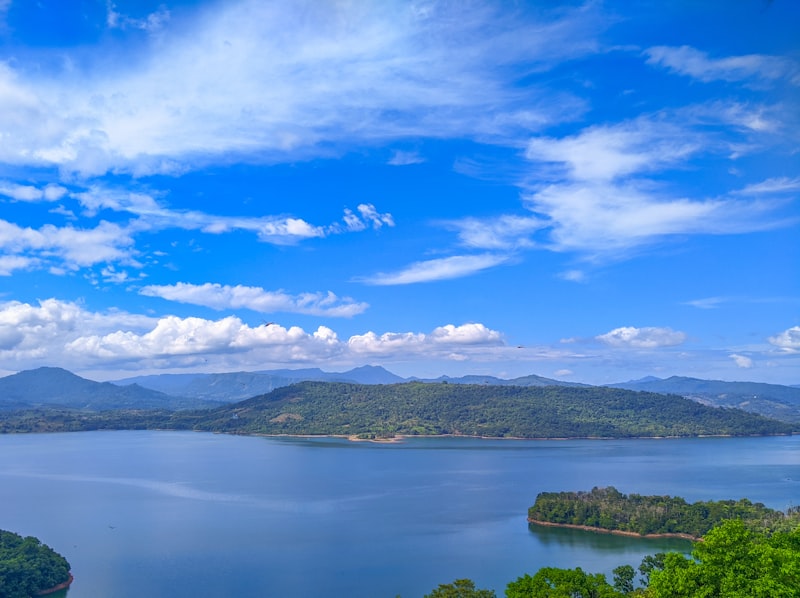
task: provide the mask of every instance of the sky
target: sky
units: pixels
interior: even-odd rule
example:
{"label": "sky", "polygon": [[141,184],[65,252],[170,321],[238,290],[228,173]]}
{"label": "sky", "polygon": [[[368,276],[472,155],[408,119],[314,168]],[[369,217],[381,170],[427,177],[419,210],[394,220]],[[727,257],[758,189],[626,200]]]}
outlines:
{"label": "sky", "polygon": [[486,375],[510,378],[532,374],[594,385],[653,375],[800,384],[800,3],[790,0],[498,1],[290,0],[0,0],[0,375],[53,365],[99,381],[153,373],[220,372],[317,367],[330,372],[377,364],[401,376]]}

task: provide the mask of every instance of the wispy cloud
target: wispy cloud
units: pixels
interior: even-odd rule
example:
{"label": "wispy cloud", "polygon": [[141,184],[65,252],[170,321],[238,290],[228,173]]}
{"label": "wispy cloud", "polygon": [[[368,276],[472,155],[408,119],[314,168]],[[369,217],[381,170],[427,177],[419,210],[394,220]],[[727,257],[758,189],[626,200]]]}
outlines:
{"label": "wispy cloud", "polygon": [[706,53],[686,45],[678,47],[656,46],[645,50],[644,54],[648,57],[647,62],[652,65],[661,66],[675,73],[692,77],[704,82],[719,80],[731,82],[744,81],[751,79],[760,80],[774,80],[784,78],[788,79],[794,84],[800,84],[800,69],[797,64],[783,57],[753,54],[720,58],[712,58]]}
{"label": "wispy cloud", "polygon": [[724,297],[708,297],[684,302],[684,304],[701,309],[716,309],[722,304],[731,300],[730,298]]}
{"label": "wispy cloud", "polygon": [[[123,16],[109,3],[108,26],[160,30],[158,40],[138,48],[139,60],[121,65],[116,52],[103,53],[102,62],[63,72],[48,72],[39,77],[26,75],[23,56],[14,65],[0,64],[0,85],[6,90],[0,103],[0,127],[5,133],[0,159],[11,164],[60,167],[66,172],[92,176],[114,171],[138,174],[175,173],[207,163],[213,157],[258,154],[260,161],[281,162],[328,154],[339,148],[381,140],[420,137],[504,138],[572,117],[562,106],[547,102],[542,91],[531,88],[521,95],[512,66],[546,69],[561,60],[596,50],[595,36],[606,24],[592,5],[554,12],[505,10],[478,2],[467,5],[439,3],[421,11],[416,3],[319,3],[308,0],[291,3],[266,3],[254,0],[217,3],[217,9],[174,23],[163,10],[141,19]],[[84,55],[69,56],[72,63],[85,61]]]}
{"label": "wispy cloud", "polygon": [[454,256],[416,262],[401,270],[393,273],[380,273],[372,276],[358,279],[362,282],[373,285],[400,285],[451,279],[466,276],[508,262],[509,256],[494,254],[482,254],[480,255]]}
{"label": "wispy cloud", "polygon": [[112,28],[125,29],[129,28],[142,30],[152,32],[162,29],[170,19],[170,11],[163,7],[158,10],[143,17],[137,18],[118,12],[115,3],[110,0],[107,0],[107,27]]}
{"label": "wispy cloud", "polygon": [[340,298],[330,291],[326,293],[305,293],[297,295],[291,295],[281,291],[268,291],[262,288],[239,285],[232,286],[209,283],[198,285],[180,282],[172,285],[148,285],[139,290],[140,294],[153,297],[160,297],[171,301],[208,307],[218,310],[246,309],[262,313],[288,312],[333,317],[350,317],[362,313],[369,307],[367,303],[357,302],[350,298]]}
{"label": "wispy cloud", "polygon": [[406,151],[396,150],[388,162],[389,165],[398,166],[403,166],[417,164],[425,162],[425,158],[415,151]]}
{"label": "wispy cloud", "polygon": [[749,185],[742,189],[736,191],[735,193],[743,195],[761,195],[774,194],[793,193],[800,190],[800,177],[788,178],[790,177],[778,177],[765,180],[759,183]]}
{"label": "wispy cloud", "polygon": [[680,345],[686,340],[686,334],[682,332],[663,327],[644,327],[640,328],[628,326],[617,328],[607,333],[597,336],[596,339],[608,345],[621,348],[650,349]]}

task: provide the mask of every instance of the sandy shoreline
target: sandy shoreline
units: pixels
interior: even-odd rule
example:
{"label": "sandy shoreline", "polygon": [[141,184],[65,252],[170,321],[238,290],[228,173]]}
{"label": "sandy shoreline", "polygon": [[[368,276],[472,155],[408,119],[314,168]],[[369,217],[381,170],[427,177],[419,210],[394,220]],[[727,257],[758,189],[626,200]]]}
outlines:
{"label": "sandy shoreline", "polygon": [[546,527],[553,527],[571,529],[622,536],[640,538],[674,538],[700,542],[701,538],[681,533],[641,534],[635,532],[620,530],[611,530],[598,527],[570,524],[556,523],[536,520],[529,517],[527,520],[529,523]]}

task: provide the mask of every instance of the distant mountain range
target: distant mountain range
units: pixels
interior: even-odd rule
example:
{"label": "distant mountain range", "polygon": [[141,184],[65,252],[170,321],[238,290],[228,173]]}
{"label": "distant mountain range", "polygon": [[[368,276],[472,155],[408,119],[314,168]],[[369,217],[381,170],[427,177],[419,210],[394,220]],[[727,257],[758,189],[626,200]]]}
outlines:
{"label": "distant mountain range", "polygon": [[[365,366],[342,372],[326,372],[318,368],[265,370],[252,372],[172,374],[143,376],[102,383],[85,379],[60,368],[44,367],[0,378],[0,411],[41,407],[53,407],[97,411],[117,409],[162,409],[173,410],[216,407],[267,394],[277,389],[301,382],[332,382],[369,385],[414,382],[529,387],[591,387],[587,385],[556,380],[534,375],[508,379],[478,375],[455,377],[442,376],[434,379],[403,378],[379,366]],[[678,395],[706,405],[735,408],[788,422],[800,423],[800,387],[747,382],[728,382],[675,376],[665,379],[650,377],[606,386],[629,390]]]}
{"label": "distant mountain range", "polygon": [[637,380],[609,385],[611,387],[650,392],[676,394],[704,404],[719,407],[731,407],[785,421],[800,422],[800,387],[750,382],[733,382],[710,380],[674,376],[666,379],[648,377]]}
{"label": "distant mountain range", "polygon": [[532,387],[553,386],[581,387],[586,385],[555,380],[533,375],[506,380],[490,376],[471,375],[460,377],[443,376],[433,379],[403,378],[379,366],[363,366],[344,372],[326,372],[317,368],[292,370],[288,369],[210,374],[166,374],[134,377],[115,381],[114,384],[123,385],[134,384],[171,395],[230,403],[268,393],[278,388],[305,381],[354,383],[359,384],[393,384],[414,381],[434,383],[473,384]]}
{"label": "distant mountain range", "polygon": [[89,411],[99,411],[119,409],[161,409],[172,410],[216,407],[220,403],[174,396],[136,385],[119,386],[108,382],[102,383],[84,379],[64,369],[51,367],[42,367],[37,369],[24,371],[0,379],[0,411],[49,407],[54,408],[64,408]]}

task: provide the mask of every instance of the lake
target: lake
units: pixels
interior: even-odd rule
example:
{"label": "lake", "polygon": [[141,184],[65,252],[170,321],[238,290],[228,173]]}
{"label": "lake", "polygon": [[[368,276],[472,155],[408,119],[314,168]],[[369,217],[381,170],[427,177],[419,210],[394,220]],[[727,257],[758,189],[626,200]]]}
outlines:
{"label": "lake", "polygon": [[67,598],[328,596],[420,598],[440,584],[466,576],[501,596],[508,582],[544,566],[575,567],[608,574],[618,564],[638,565],[643,555],[665,550],[688,550],[689,543],[678,540],[648,540],[527,526],[525,513],[540,491],[586,490],[611,484],[626,493],[682,495],[689,501],[746,497],[781,510],[800,503],[800,437],[534,441],[423,437],[395,444],[358,443],[328,438],[260,438],[185,432],[132,431],[0,436],[0,528],[39,538],[69,559],[75,579]]}

